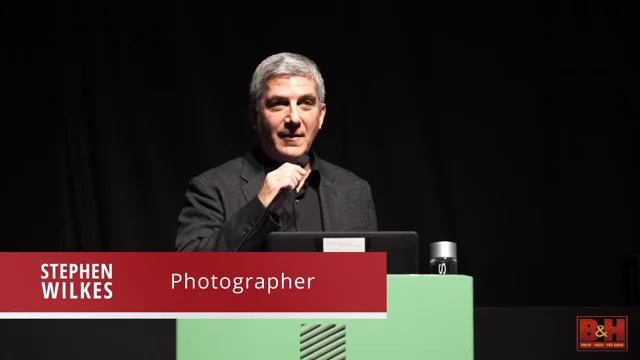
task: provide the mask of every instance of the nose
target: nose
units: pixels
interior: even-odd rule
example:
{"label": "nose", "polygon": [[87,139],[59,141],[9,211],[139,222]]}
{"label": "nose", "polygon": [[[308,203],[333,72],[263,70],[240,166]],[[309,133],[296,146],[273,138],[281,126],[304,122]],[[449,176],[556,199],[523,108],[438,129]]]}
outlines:
{"label": "nose", "polygon": [[285,119],[286,122],[297,124],[300,123],[301,119],[299,115],[295,106],[292,106],[290,112],[286,118]]}

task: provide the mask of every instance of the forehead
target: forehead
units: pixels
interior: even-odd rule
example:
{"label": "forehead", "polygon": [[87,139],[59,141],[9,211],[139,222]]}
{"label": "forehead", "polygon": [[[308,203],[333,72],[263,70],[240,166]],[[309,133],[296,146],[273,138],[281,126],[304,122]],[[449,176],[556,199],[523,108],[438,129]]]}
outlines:
{"label": "forehead", "polygon": [[317,96],[317,89],[315,81],[309,77],[301,76],[277,76],[270,79],[267,83],[267,88],[265,93],[265,97],[282,96],[298,96],[310,94]]}

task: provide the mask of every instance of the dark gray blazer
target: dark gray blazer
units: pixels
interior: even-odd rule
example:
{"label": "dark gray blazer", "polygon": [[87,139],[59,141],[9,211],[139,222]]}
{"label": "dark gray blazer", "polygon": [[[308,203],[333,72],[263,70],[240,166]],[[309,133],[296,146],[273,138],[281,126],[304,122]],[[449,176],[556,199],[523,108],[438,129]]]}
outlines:
{"label": "dark gray blazer", "polygon": [[[253,235],[248,238],[239,250],[244,251],[260,251],[268,233],[279,230],[280,226],[269,216],[265,216],[260,223],[256,223],[265,209],[257,197],[266,175],[263,167],[250,151],[249,153],[209,170],[194,178],[189,182],[185,197],[186,202],[179,215],[176,245],[177,251],[234,251],[246,233],[253,230]],[[369,183],[349,171],[320,159],[316,154],[314,166],[321,174],[319,197],[324,231],[377,231],[377,221],[375,207]]]}

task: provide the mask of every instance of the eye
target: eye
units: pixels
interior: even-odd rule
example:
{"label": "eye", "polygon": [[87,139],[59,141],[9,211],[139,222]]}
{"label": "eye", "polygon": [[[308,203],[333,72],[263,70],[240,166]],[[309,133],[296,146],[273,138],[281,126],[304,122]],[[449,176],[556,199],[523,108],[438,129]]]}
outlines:
{"label": "eye", "polygon": [[310,97],[303,97],[299,102],[300,106],[304,108],[310,108],[314,106],[315,104],[315,99]]}
{"label": "eye", "polygon": [[287,105],[280,101],[281,102],[272,102],[267,104],[267,108],[273,111],[280,111],[286,108],[287,106]]}
{"label": "eye", "polygon": [[267,99],[265,104],[268,109],[273,110],[281,110],[286,107],[288,106],[287,100],[281,97],[274,97]]}

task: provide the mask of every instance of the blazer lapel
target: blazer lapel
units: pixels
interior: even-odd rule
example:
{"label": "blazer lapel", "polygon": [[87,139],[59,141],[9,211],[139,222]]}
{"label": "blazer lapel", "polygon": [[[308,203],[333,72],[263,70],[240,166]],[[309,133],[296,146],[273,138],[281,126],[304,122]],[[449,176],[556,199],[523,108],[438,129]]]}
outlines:
{"label": "blazer lapel", "polygon": [[240,176],[246,182],[241,187],[244,195],[247,202],[251,201],[259,192],[265,178],[264,170],[262,166],[253,156],[250,152],[245,156]]}
{"label": "blazer lapel", "polygon": [[323,224],[323,230],[328,232],[338,228],[340,223],[340,200],[336,188],[337,185],[334,178],[320,159],[316,158],[317,167],[321,175],[321,179],[319,189],[319,199]]}

